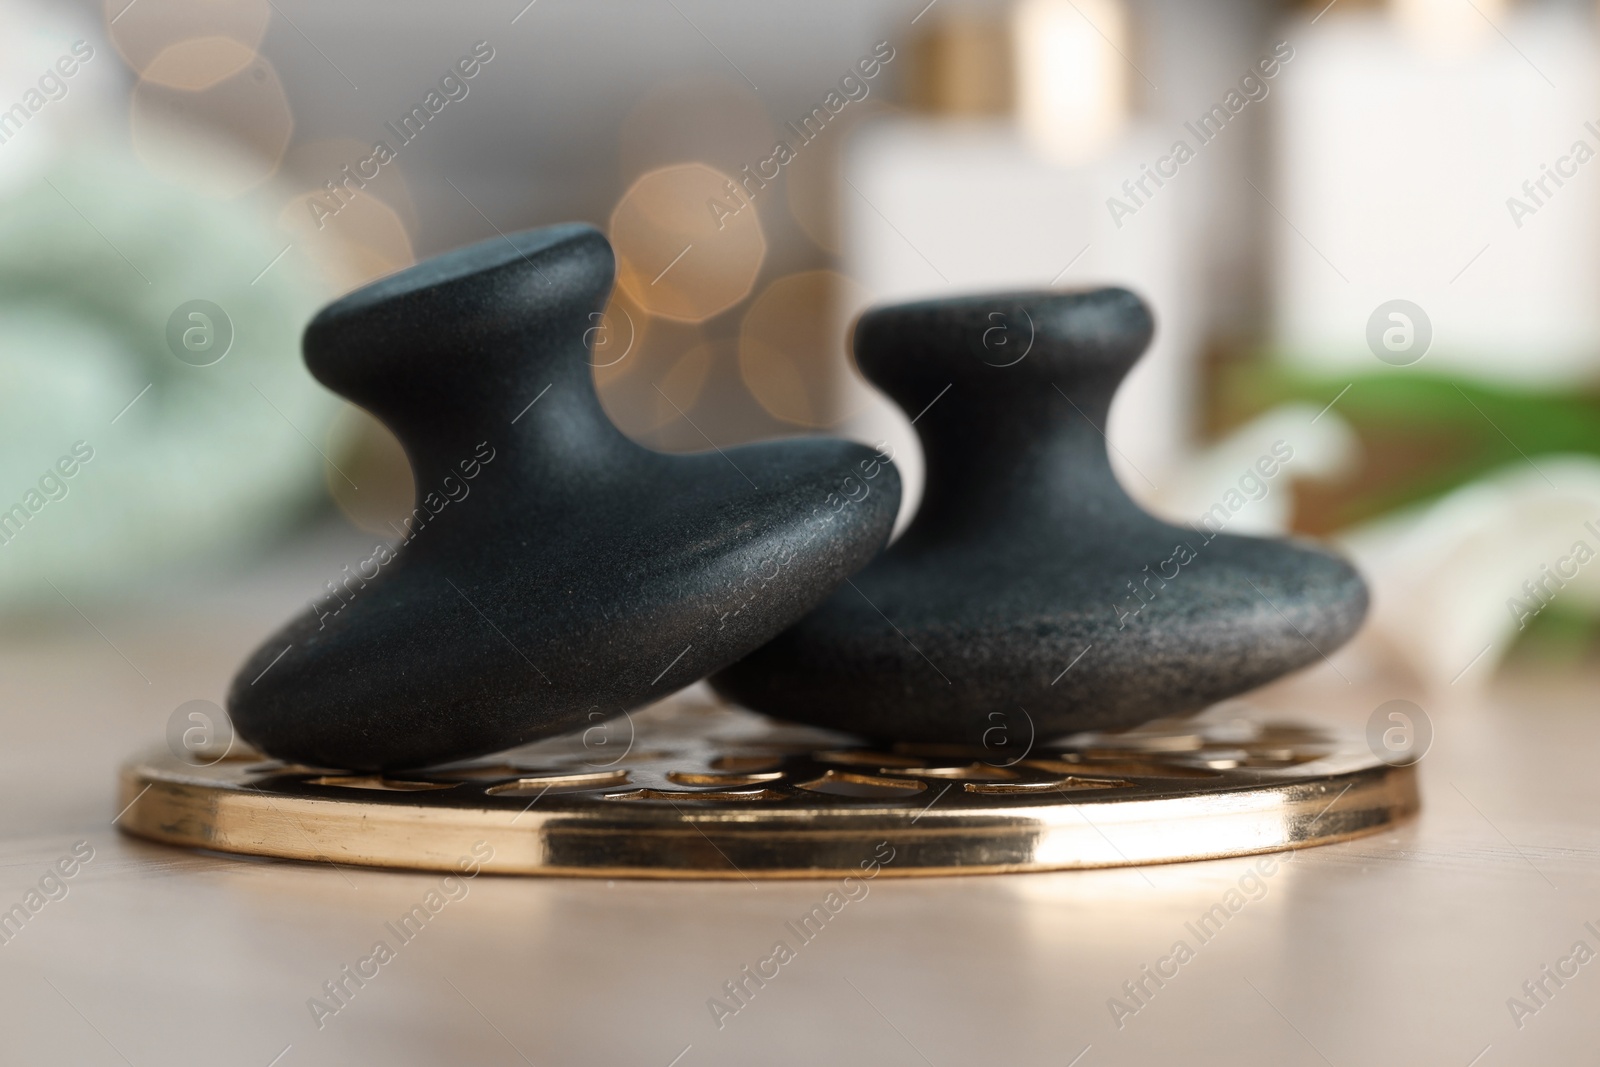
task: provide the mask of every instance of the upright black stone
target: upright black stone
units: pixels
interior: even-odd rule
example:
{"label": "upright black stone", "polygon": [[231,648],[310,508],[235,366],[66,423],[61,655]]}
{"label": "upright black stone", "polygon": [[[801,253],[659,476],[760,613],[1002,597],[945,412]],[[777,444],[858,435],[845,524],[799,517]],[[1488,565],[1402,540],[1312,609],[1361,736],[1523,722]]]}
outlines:
{"label": "upright black stone", "polygon": [[1368,606],[1365,585],[1349,565],[1320,549],[1288,542],[1235,536],[1159,522],[1130,500],[1112,474],[1103,430],[1113,393],[1153,336],[1152,317],[1137,297],[1121,289],[1073,293],[1038,292],[945,300],[876,309],[861,317],[854,343],[862,372],[909,413],[923,412],[916,423],[926,454],[926,493],[914,522],[899,541],[817,611],[712,681],[730,699],[777,716],[883,738],[1015,745],[1037,735],[1120,727],[1205,706],[1320,660],[1354,634]]}
{"label": "upright black stone", "polygon": [[483,754],[599,721],[683,687],[763,644],[819,603],[884,546],[899,502],[899,479],[894,467],[863,446],[824,438],[775,442],[692,455],[664,455],[631,442],[607,420],[594,391],[588,345],[614,278],[614,258],[602,234],[586,225],[567,225],[496,238],[431,260],[365,287],[322,310],[305,331],[307,365],[321,382],[372,412],[400,438],[413,465],[419,502],[398,549],[383,549],[332,577],[323,597],[263,645],[238,671],[228,701],[239,735],[272,756],[322,766],[369,770],[414,767]]}

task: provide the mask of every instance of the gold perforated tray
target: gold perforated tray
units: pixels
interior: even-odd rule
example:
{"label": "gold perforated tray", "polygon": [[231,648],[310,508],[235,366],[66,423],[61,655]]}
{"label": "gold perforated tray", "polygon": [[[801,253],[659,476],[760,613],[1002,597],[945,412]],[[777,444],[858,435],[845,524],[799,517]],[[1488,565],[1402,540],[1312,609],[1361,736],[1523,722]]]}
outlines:
{"label": "gold perforated tray", "polygon": [[345,864],[454,871],[464,857],[493,855],[481,868],[496,873],[618,877],[752,878],[837,876],[859,872],[877,856],[883,874],[906,876],[1103,867],[1247,854],[1325,843],[1379,830],[1417,810],[1414,769],[1382,763],[1358,737],[1342,737],[1311,725],[1271,720],[1236,705],[1123,733],[1085,735],[1013,750],[906,744],[874,750],[841,735],[784,724],[713,704],[669,702],[588,730],[456,767],[384,778],[288,765],[247,752],[162,754],[131,761],[122,768],[120,827],[142,838],[210,850]]}

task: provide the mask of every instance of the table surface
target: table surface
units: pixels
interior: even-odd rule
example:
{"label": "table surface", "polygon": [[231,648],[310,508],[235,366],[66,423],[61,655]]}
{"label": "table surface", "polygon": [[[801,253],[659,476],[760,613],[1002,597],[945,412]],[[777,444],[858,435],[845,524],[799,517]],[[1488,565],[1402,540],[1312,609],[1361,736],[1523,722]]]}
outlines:
{"label": "table surface", "polygon": [[[130,754],[161,743],[169,713],[187,699],[219,700],[235,664],[314,585],[323,563],[307,556],[262,572],[252,582],[216,583],[0,632],[5,747],[0,756],[0,913],[44,886],[51,898],[0,949],[0,1062],[106,1065],[498,1064],[965,1064],[1439,1064],[1447,1067],[1597,1062],[1600,1052],[1600,816],[1600,709],[1594,672],[1513,672],[1482,695],[1417,693],[1345,666],[1348,683],[1328,667],[1251,696],[1252,703],[1358,729],[1382,701],[1407,696],[1428,711],[1436,737],[1420,767],[1423,813],[1378,836],[1302,851],[1256,878],[1254,858],[1094,871],[876,881],[739,1006],[723,989],[791,938],[785,925],[820,902],[830,883],[597,881],[483,876],[469,882],[412,940],[400,945],[386,927],[439,887],[440,876],[195,854],[126,838],[114,828],[116,767]],[[385,940],[394,955],[338,1006],[323,990]],[[1242,885],[1248,902],[1203,943],[1188,926]],[[49,875],[75,849],[93,857],[59,881]]]}

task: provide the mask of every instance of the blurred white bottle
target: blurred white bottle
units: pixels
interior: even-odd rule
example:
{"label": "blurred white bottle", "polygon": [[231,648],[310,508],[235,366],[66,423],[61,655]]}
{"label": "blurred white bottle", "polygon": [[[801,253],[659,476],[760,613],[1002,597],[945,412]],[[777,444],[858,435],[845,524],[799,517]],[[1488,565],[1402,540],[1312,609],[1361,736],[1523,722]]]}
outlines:
{"label": "blurred white bottle", "polygon": [[[1010,10],[1009,25],[957,10],[925,40],[919,95],[926,114],[879,119],[861,126],[847,147],[841,196],[845,272],[881,302],[1019,289],[1127,286],[1149,301],[1158,323],[1155,343],[1119,393],[1109,421],[1113,462],[1130,493],[1149,499],[1191,445],[1199,337],[1193,281],[1186,264],[1174,181],[1151,171],[1173,146],[1130,117],[1131,52],[1127,17],[1119,0],[1024,0]],[[863,439],[887,439],[908,480],[903,518],[920,498],[921,460],[908,419],[856,380],[844,408],[866,407],[846,428]],[[1110,208],[1114,197],[1131,211]]]}
{"label": "blurred white bottle", "polygon": [[[1401,349],[1384,362],[1407,363],[1432,331],[1425,368],[1511,384],[1552,385],[1593,377],[1600,368],[1600,49],[1583,12],[1553,5],[1524,9],[1496,0],[1396,0],[1382,11],[1330,11],[1313,25],[1308,17],[1289,23],[1281,33],[1297,49],[1276,113],[1272,200],[1282,219],[1273,219],[1274,335],[1286,358],[1304,369],[1333,374],[1384,369],[1368,341],[1369,323]],[[1373,314],[1394,299],[1420,306],[1427,323]]]}

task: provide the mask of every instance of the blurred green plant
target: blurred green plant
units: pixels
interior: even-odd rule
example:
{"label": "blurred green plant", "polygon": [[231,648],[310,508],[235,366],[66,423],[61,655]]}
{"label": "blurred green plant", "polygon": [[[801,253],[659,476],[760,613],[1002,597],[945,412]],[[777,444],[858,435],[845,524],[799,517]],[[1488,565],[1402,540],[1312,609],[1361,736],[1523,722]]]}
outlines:
{"label": "blurred green plant", "polygon": [[1540,613],[1517,637],[1510,655],[1516,660],[1537,668],[1566,668],[1600,659],[1600,616],[1558,601]]}
{"label": "blurred green plant", "polygon": [[1435,498],[1511,463],[1536,461],[1541,454],[1572,453],[1600,456],[1600,389],[1527,390],[1412,368],[1350,376],[1313,375],[1295,369],[1282,360],[1267,354],[1223,366],[1216,380],[1214,423],[1229,427],[1286,402],[1326,405],[1356,431],[1364,450],[1357,471],[1337,484],[1297,486],[1296,527],[1304,532],[1324,534]]}

